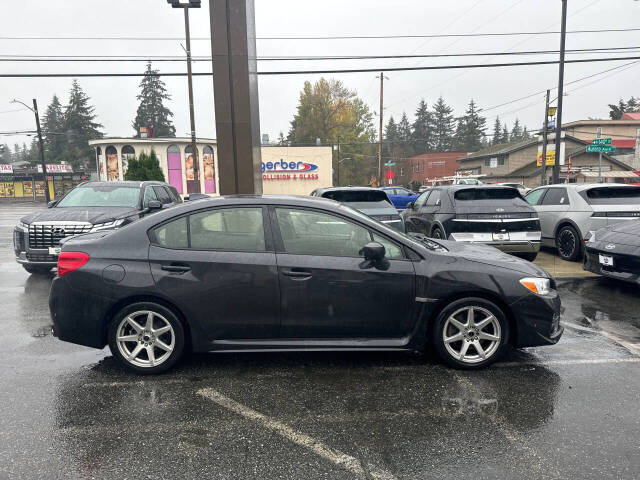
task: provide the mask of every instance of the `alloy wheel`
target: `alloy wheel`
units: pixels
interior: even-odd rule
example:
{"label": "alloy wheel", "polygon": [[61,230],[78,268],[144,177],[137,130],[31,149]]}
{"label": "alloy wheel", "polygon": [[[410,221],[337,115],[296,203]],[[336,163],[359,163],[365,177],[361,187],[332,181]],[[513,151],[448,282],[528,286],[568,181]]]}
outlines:
{"label": "alloy wheel", "polygon": [[442,331],[443,340],[446,351],[454,358],[462,363],[473,364],[482,362],[493,356],[500,346],[502,333],[499,321],[489,310],[478,306],[466,306],[457,310],[447,318]]}
{"label": "alloy wheel", "polygon": [[559,233],[558,242],[558,248],[559,252],[563,258],[571,258],[574,256],[576,247],[576,237],[573,231],[569,228],[565,228]]}
{"label": "alloy wheel", "polygon": [[146,368],[156,367],[166,361],[174,351],[176,338],[174,330],[170,322],[159,313],[147,310],[133,312],[124,317],[119,324],[116,331],[116,342],[118,350],[126,361],[135,366]]}

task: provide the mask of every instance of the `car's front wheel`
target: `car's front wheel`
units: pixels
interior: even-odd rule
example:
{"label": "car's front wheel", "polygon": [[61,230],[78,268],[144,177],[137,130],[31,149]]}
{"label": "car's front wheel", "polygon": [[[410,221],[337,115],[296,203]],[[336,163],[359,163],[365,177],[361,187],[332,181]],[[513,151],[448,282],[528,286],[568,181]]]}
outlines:
{"label": "car's front wheel", "polygon": [[50,272],[51,270],[51,266],[36,265],[22,264],[23,267],[28,273],[33,274],[46,274]]}
{"label": "car's front wheel", "polygon": [[504,312],[494,303],[481,298],[465,298],[454,301],[443,309],[438,316],[432,330],[432,343],[441,358],[451,366],[464,369],[475,369],[484,367],[492,363],[501,355],[508,338],[509,328]]}
{"label": "car's front wheel", "polygon": [[142,374],[155,374],[163,372],[171,368],[181,357],[184,349],[185,341],[184,329],[180,321],[173,312],[161,305],[154,303],[142,302],[127,306],[116,315],[109,326],[108,339],[110,349],[115,358],[126,367]]}
{"label": "car's front wheel", "polygon": [[444,239],[444,234],[442,231],[439,227],[435,227],[432,232],[431,237],[437,239]]}

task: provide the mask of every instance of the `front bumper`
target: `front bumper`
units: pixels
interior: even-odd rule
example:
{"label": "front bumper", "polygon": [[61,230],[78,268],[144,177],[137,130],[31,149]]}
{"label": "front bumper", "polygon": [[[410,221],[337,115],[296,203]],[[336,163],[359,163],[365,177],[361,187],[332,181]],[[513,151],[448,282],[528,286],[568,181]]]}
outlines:
{"label": "front bumper", "polygon": [[24,228],[16,226],[13,232],[13,247],[16,261],[20,264],[26,265],[30,265],[54,267],[57,265],[57,255],[50,254],[48,248],[35,249],[29,248],[29,236],[28,231]]}
{"label": "front bumper", "polygon": [[528,294],[515,302],[510,306],[516,320],[516,330],[513,337],[515,347],[526,347],[556,344],[560,339],[564,330],[560,323],[561,301],[557,291],[553,290],[551,294],[543,296],[532,294]]}
{"label": "front bumper", "polygon": [[[601,250],[587,245],[583,262],[583,269],[596,274],[640,285],[640,248],[634,247],[629,247],[627,252],[624,246],[617,246],[618,252],[614,253],[609,250]],[[613,258],[613,266],[605,266],[600,264],[599,257],[601,255],[607,256]],[[621,248],[624,251],[620,252]]]}

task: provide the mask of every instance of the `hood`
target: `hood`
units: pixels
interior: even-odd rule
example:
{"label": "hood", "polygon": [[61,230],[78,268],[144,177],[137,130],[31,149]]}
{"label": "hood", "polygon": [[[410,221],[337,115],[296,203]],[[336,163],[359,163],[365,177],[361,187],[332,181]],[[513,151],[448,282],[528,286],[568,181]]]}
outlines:
{"label": "hood", "polygon": [[633,220],[621,222],[605,228],[598,230],[595,235],[596,242],[602,242],[634,246],[640,246],[640,219],[635,219]]}
{"label": "hood", "polygon": [[93,224],[103,223],[126,217],[137,213],[137,209],[130,207],[56,207],[36,212],[21,218],[22,222],[27,223],[53,221],[72,221],[87,222]]}
{"label": "hood", "polygon": [[449,255],[460,257],[470,261],[484,264],[488,266],[497,266],[522,273],[529,276],[547,277],[550,278],[550,274],[540,267],[532,263],[501,251],[493,247],[482,244],[467,243],[463,243],[452,241],[438,240],[436,241],[449,250]]}

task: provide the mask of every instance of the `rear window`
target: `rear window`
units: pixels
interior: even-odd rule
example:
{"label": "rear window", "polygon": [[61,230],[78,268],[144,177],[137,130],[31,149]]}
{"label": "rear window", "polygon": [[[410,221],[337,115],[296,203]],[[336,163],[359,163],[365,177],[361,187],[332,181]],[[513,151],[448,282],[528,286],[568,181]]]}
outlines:
{"label": "rear window", "polygon": [[522,198],[518,190],[514,188],[472,188],[470,189],[463,189],[455,192],[454,197],[456,201],[471,201],[494,200],[509,200],[518,198]]}
{"label": "rear window", "polygon": [[595,187],[579,193],[590,205],[620,205],[631,204],[636,205],[640,204],[640,187],[628,186],[630,187]]}
{"label": "rear window", "polygon": [[344,190],[342,191],[328,191],[323,193],[322,197],[345,203],[358,203],[381,202],[389,202],[388,196],[384,191],[374,190],[366,190],[358,191]]}

